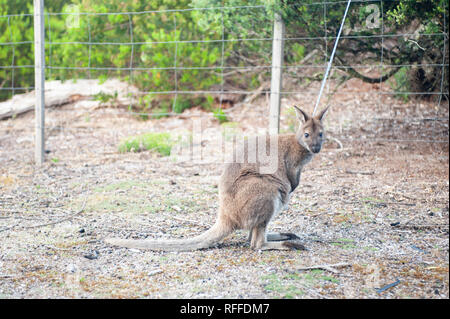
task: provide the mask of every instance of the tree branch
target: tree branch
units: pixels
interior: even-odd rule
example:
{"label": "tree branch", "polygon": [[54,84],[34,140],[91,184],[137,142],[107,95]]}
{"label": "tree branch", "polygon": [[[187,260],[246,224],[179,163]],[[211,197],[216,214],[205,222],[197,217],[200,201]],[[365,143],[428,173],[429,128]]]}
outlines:
{"label": "tree branch", "polygon": [[[346,72],[353,77],[359,78],[365,82],[370,83],[378,83],[383,82],[387,80],[400,70],[400,68],[396,68],[392,69],[389,73],[385,74],[380,77],[376,78],[372,78],[364,75],[360,73],[350,66],[347,65],[344,71]],[[346,65],[346,64],[337,57],[336,56],[336,61],[337,61],[342,65]]]}

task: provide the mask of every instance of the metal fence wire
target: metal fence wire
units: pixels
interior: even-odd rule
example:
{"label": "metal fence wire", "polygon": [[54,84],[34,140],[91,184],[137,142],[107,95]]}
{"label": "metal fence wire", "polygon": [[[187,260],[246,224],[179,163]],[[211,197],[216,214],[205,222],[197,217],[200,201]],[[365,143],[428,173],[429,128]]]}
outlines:
{"label": "metal fence wire", "polygon": [[[140,90],[130,90],[127,108],[114,111],[144,117],[178,116],[189,103],[215,103],[220,110],[227,113],[224,103],[236,99],[246,104],[253,95],[279,95],[283,107],[300,96],[310,95],[311,102],[316,99],[319,89],[306,92],[304,88],[310,80],[318,83],[323,78],[347,1],[285,2],[283,8],[299,17],[299,22],[309,27],[309,33],[292,23],[287,23],[289,15],[284,15],[285,25],[277,36],[275,14],[266,5],[243,2],[238,6],[234,0],[232,5],[146,10],[135,12],[84,12],[82,6],[66,6],[64,12],[52,12],[45,8],[42,24],[44,33],[45,80],[52,80],[121,78]],[[374,134],[367,136],[369,140],[439,143],[448,143],[448,7],[443,9],[443,15],[435,18],[438,28],[431,28],[404,26],[393,27],[392,18],[384,16],[385,8],[401,1],[395,0],[359,0],[351,2],[350,13],[353,18],[346,21],[330,72],[330,81],[326,84],[321,106],[331,102],[334,96],[340,94],[357,106],[361,97],[369,95],[378,108],[389,110],[373,120],[389,126],[391,122],[408,122],[410,133],[406,136],[381,137]],[[42,87],[44,83],[34,84],[36,66],[25,55],[32,56],[37,49],[34,35],[19,28],[19,24],[32,24],[38,13],[0,14],[0,52],[6,52],[6,56],[0,57],[0,96],[2,100]],[[401,118],[395,117],[394,106],[420,98],[435,106],[427,111],[420,110]],[[344,86],[349,78],[358,78],[373,85],[369,89],[349,89]],[[274,89],[274,71],[277,67],[285,81],[278,92]],[[278,64],[272,59],[277,39],[281,42],[283,53]],[[418,75],[418,84],[414,87],[404,81],[413,74]],[[418,58],[405,59],[405,47]],[[284,84],[286,79],[295,79],[297,86]],[[39,4],[42,0],[35,0],[35,11]],[[44,133],[44,126],[36,125]],[[424,76],[424,71],[433,77]]]}

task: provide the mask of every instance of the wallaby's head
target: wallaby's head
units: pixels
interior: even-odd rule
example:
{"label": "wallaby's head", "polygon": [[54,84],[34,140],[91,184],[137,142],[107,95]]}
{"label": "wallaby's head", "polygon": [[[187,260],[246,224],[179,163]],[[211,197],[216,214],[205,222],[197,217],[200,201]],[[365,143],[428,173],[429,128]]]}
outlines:
{"label": "wallaby's head", "polygon": [[299,142],[302,145],[309,151],[312,153],[319,153],[321,149],[325,136],[324,127],[323,129],[322,121],[328,109],[328,107],[321,111],[318,115],[314,116],[309,115],[298,107],[294,106],[298,117],[301,123],[296,135]]}

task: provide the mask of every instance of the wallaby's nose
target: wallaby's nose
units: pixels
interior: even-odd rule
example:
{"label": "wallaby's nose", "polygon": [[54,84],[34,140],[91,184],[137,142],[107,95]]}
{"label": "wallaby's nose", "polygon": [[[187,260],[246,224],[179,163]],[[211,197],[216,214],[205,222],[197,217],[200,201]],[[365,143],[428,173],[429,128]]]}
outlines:
{"label": "wallaby's nose", "polygon": [[321,145],[319,144],[314,144],[316,145],[312,145],[311,150],[313,153],[319,153],[321,149]]}

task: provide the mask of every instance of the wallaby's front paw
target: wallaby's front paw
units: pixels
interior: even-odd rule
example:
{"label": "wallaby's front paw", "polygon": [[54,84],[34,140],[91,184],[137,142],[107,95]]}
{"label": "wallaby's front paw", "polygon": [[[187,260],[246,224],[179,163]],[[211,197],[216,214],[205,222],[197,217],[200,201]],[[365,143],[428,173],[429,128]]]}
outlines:
{"label": "wallaby's front paw", "polygon": [[284,241],[282,245],[290,249],[297,250],[303,250],[307,251],[308,250],[304,245],[297,241]]}

